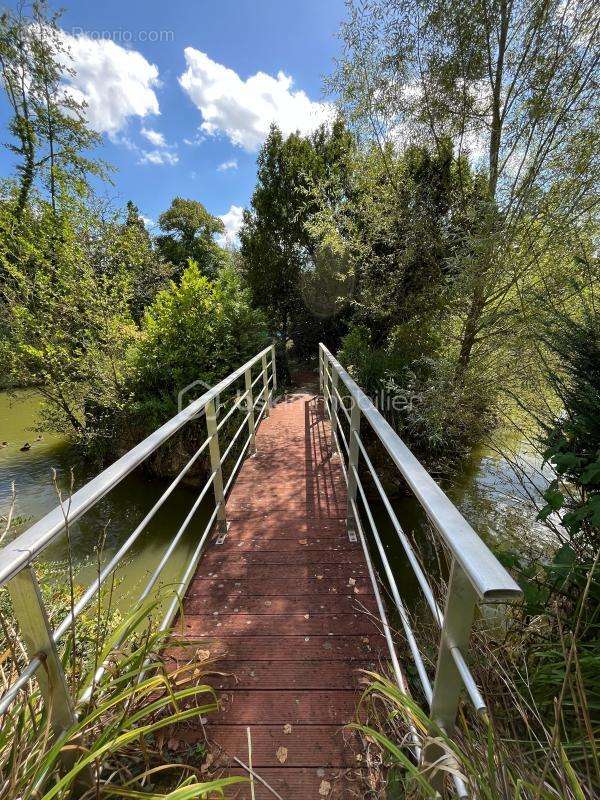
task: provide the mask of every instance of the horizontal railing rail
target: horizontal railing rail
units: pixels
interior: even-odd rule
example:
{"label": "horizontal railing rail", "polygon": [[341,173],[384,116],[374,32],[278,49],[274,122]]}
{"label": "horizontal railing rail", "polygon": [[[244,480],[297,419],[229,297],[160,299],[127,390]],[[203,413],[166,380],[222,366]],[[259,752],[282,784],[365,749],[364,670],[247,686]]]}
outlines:
{"label": "horizontal railing rail", "polygon": [[[23,689],[35,678],[51,716],[54,732],[59,735],[76,720],[76,698],[70,698],[57,646],[118,566],[153,518],[202,455],[209,458],[210,474],[136,601],[138,607],[147,600],[196,513],[212,487],[215,505],[181,578],[169,587],[172,595],[159,625],[161,631],[167,630],[178,610],[181,600],[196,569],[208,537],[216,523],[218,542],[222,542],[227,530],[225,507],[226,498],[244,457],[256,450],[255,433],[263,418],[267,416],[277,385],[275,350],[272,344],[206,392],[53,510],[0,550],[0,587],[6,586],[11,598],[14,615],[28,655],[28,663],[21,667],[19,676],[0,698],[0,716],[7,711]],[[52,630],[32,565],[36,558],[71,525],[91,509],[126,477],[188,423],[202,418],[206,421],[207,437],[85,591],[56,629]],[[219,421],[220,396],[243,378],[244,390],[231,397],[232,406]],[[221,440],[235,411],[245,415],[222,453]],[[92,682],[82,692],[78,700],[86,700],[106,667],[101,664]],[[236,444],[239,452],[224,485],[223,467],[233,454]]]}
{"label": "horizontal railing rail", "polygon": [[[468,652],[476,608],[481,604],[517,601],[522,595],[521,589],[434,480],[407,447],[364,392],[327,348],[322,343],[319,347],[319,382],[327,415],[331,422],[332,445],[339,453],[348,490],[347,520],[350,538],[358,536],[365,547],[365,538],[375,545],[431,717],[448,735],[452,734],[463,687],[477,712],[485,712],[486,705],[468,665]],[[365,423],[386,452],[417,500],[449,554],[450,570],[444,610],[439,607],[435,595],[417,555],[400,523],[366,447],[361,429]],[[421,590],[440,634],[435,675],[430,679],[407,610],[392,569],[361,478],[362,464],[370,476]],[[413,749],[426,764],[431,764],[441,755],[438,745],[429,745],[421,755],[419,748]],[[400,687],[405,690],[405,679],[398,677],[398,658],[391,646],[392,663]],[[465,785],[459,780],[454,781],[460,795],[465,796]],[[438,772],[436,780],[443,780],[443,772]]]}

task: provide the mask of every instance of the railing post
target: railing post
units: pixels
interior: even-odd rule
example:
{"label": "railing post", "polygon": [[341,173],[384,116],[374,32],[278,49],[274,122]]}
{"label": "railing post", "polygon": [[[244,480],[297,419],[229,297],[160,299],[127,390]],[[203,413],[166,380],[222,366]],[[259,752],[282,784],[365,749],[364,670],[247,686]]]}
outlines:
{"label": "railing post", "polygon": [[[73,704],[70,696],[64,671],[53,637],[40,589],[32,567],[28,565],[21,570],[7,585],[12,604],[13,613],[30,660],[36,656],[43,662],[35,674],[49,715],[54,735],[60,738],[76,721]],[[77,749],[70,748],[60,751],[64,770],[69,771],[77,761]],[[85,789],[91,787],[93,780],[91,769],[83,770],[77,785]]]}
{"label": "railing post", "polygon": [[254,411],[251,368],[249,367],[245,372],[245,379],[246,401],[249,410],[248,423],[248,427],[250,439],[249,450],[249,454],[254,454],[256,451],[255,424]]}
{"label": "railing post", "polygon": [[358,437],[360,432],[361,416],[361,411],[358,403],[354,397],[352,399],[348,442],[347,495],[348,499],[347,504],[347,524],[348,534],[350,541],[357,541],[357,526],[351,504],[356,502],[357,490],[357,483],[355,471],[358,469],[359,455],[359,446]]}
{"label": "railing post", "polygon": [[267,357],[265,352],[262,357],[263,390],[264,394],[264,400],[266,405],[265,416],[266,417],[270,416],[269,397],[268,375],[267,362]]}
{"label": "railing post", "polygon": [[217,542],[222,543],[227,532],[228,525],[227,524],[223,483],[221,459],[217,423],[217,419],[214,400],[209,400],[206,405],[205,409],[207,425],[207,431],[210,438],[209,449],[212,473],[214,473],[213,484],[215,500],[218,508],[217,513],[217,527],[219,535]]}
{"label": "railing post", "polygon": [[336,437],[338,422],[338,400],[337,396],[338,380],[339,376],[333,365],[331,365],[332,374],[330,396],[331,422],[331,443],[332,451],[335,452],[336,446]]}
{"label": "railing post", "polygon": [[273,392],[275,393],[277,389],[277,381],[276,358],[276,350],[275,345],[272,345],[271,350],[272,365],[273,381]]}
{"label": "railing post", "polygon": [[319,345],[319,386],[320,394],[324,395],[324,390],[323,385],[324,387],[323,374],[323,351],[321,345]]}
{"label": "railing post", "polygon": [[[450,737],[454,729],[463,682],[451,652],[453,648],[458,648],[464,657],[468,651],[471,633],[478,597],[462,568],[454,558],[451,567],[442,629],[439,648],[430,714],[431,719]],[[422,757],[425,770],[442,756],[445,751],[436,743],[430,743],[424,748]],[[442,769],[428,777],[433,787],[441,791],[448,773]]]}

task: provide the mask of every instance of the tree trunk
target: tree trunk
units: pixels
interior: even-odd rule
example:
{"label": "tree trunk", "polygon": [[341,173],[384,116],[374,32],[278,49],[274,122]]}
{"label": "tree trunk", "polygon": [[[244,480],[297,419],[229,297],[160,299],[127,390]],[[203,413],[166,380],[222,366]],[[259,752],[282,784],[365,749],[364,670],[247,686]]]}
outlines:
{"label": "tree trunk", "polygon": [[480,322],[485,306],[485,298],[482,282],[478,281],[474,288],[473,294],[462,334],[460,351],[454,377],[456,383],[461,382],[469,366],[473,349],[480,326]]}

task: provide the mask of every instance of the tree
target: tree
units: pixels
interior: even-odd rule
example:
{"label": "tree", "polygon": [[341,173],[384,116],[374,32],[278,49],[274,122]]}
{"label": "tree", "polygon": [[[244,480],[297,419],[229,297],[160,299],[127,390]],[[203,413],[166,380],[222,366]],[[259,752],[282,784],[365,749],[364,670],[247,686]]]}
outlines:
{"label": "tree", "polygon": [[159,293],[146,312],[142,322],[141,335],[132,354],[134,373],[134,395],[142,405],[148,400],[148,405],[160,405],[170,413],[176,408],[178,391],[199,379],[210,385],[216,383],[235,368],[248,360],[268,343],[264,318],[261,312],[251,307],[249,291],[242,286],[239,274],[229,266],[221,270],[213,281],[203,275],[198,265],[192,261],[182,275],[179,283],[174,283]]}
{"label": "tree", "polygon": [[125,221],[105,226],[101,240],[101,245],[104,249],[105,255],[111,260],[111,272],[124,270],[131,284],[130,310],[135,321],[139,323],[147,306],[151,304],[158,292],[166,288],[174,272],[172,265],[162,259],[156,249],[136,206],[132,201],[127,201]]}
{"label": "tree", "polygon": [[28,227],[8,244],[22,254],[20,262],[4,256],[2,266],[7,264],[2,313],[6,337],[2,343],[3,356],[15,385],[32,386],[46,399],[44,414],[47,422],[53,429],[72,434],[88,442],[96,436],[99,426],[99,409],[117,408],[121,402],[125,370],[125,353],[133,334],[133,325],[129,313],[129,282],[125,273],[99,274],[90,260],[80,225],[87,222],[87,214],[63,210],[58,221],[50,204],[31,196],[28,208],[35,202],[28,218]]}
{"label": "tree", "polygon": [[[329,131],[323,126],[310,137],[292,134],[286,140],[274,125],[258,157],[257,185],[252,198],[251,210],[245,212],[240,236],[243,273],[257,306],[265,310],[273,333],[280,344],[280,352],[285,354],[287,342],[293,329],[313,343],[315,331],[326,332],[337,326],[333,319],[340,309],[338,302],[339,281],[333,281],[329,302],[323,310],[321,303],[326,299],[315,287],[322,289],[327,285],[321,278],[323,268],[328,269],[336,247],[325,236],[325,225],[318,224],[319,218],[329,216],[350,192],[350,158],[353,148],[353,140],[339,120]],[[297,346],[302,346],[302,339],[298,337]]]}
{"label": "tree", "polygon": [[16,140],[8,146],[18,159],[19,189],[16,197],[15,212],[18,220],[23,216],[31,191],[37,182],[48,190],[52,209],[56,214],[60,192],[75,190],[79,194],[87,189],[87,175],[105,175],[106,165],[85,155],[86,151],[98,144],[101,138],[88,127],[85,118],[85,106],[64,85],[64,77],[70,74],[70,58],[58,25],[60,15],[50,13],[45,0],[33,3],[32,18],[26,17],[21,3],[16,12],[5,11],[0,18],[0,64],[5,93],[13,115],[8,128]]}
{"label": "tree", "polygon": [[168,210],[159,216],[159,226],[163,234],[156,237],[156,244],[161,257],[175,266],[177,275],[181,275],[191,260],[195,261],[202,273],[208,276],[214,276],[226,260],[225,252],[214,242],[214,235],[223,233],[225,229],[222,220],[210,214],[202,204],[195,200],[175,197]]}
{"label": "tree", "polygon": [[[360,136],[374,136],[385,158],[385,142],[405,143],[418,140],[440,151],[449,136],[459,159],[465,154],[486,180],[477,220],[465,241],[462,272],[463,290],[455,336],[458,352],[456,382],[462,381],[474,357],[478,366],[504,348],[508,331],[522,324],[515,312],[517,294],[528,284],[540,261],[539,243],[549,240],[544,231],[567,237],[597,210],[598,142],[597,72],[600,55],[598,6],[591,0],[492,1],[462,0],[449,5],[438,0],[406,0],[392,4],[377,0],[350,3],[350,18],[343,28],[345,54],[331,83],[340,92],[344,109]],[[391,170],[388,179],[395,186]]]}
{"label": "tree", "polygon": [[544,455],[555,471],[556,477],[544,493],[546,504],[540,513],[541,519],[546,520],[554,513],[558,513],[561,525],[555,531],[561,540],[567,534],[567,544],[588,566],[600,548],[600,327],[593,287],[591,292],[581,285],[580,301],[574,309],[548,320],[544,338],[548,355],[545,365],[548,380],[559,402],[560,412],[551,419],[542,419]]}

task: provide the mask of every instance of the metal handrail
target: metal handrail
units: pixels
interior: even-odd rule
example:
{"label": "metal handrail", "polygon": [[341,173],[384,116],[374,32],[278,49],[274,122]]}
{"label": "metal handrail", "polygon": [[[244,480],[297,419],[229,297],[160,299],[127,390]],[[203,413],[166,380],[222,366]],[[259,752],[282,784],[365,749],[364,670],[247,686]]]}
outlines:
{"label": "metal handrail", "polygon": [[[69,523],[77,520],[180,429],[191,420],[203,414],[207,405],[239,378],[265,355],[273,350],[272,344],[259,353],[252,359],[209,390],[80,489],[69,500]],[[0,587],[44,550],[65,528],[64,509],[59,505],[0,551]]]}
{"label": "metal handrail", "polygon": [[[269,414],[269,406],[277,386],[274,345],[270,345],[197,399],[117,461],[80,489],[65,503],[60,505],[0,550],[0,587],[6,584],[13,601],[13,610],[28,651],[29,660],[17,679],[0,698],[0,715],[5,713],[23,688],[36,676],[50,712],[54,729],[58,735],[75,720],[73,705],[66,688],[67,684],[56,645],[97,593],[148,524],[201,455],[209,448],[211,473],[138,598],[138,607],[148,597],[211,486],[215,495],[215,507],[181,580],[171,586],[173,597],[160,624],[160,630],[166,630],[171,623],[200,558],[204,544],[216,521],[223,539],[223,525],[226,531],[225,499],[250,444],[254,448],[255,431],[264,416]],[[208,436],[164,492],[56,629],[51,630],[37,581],[30,565],[41,552],[68,526],[78,519],[189,421],[205,416]],[[246,390],[235,399],[232,407],[217,425],[216,418],[219,395],[243,376],[246,383]],[[248,409],[224,453],[220,452],[219,433],[232,414],[244,406]],[[246,425],[250,431],[224,487],[222,476],[222,467]],[[264,384],[256,399],[263,405],[256,416],[252,392],[257,380],[252,381],[252,366],[260,365],[259,377]],[[100,665],[96,673],[96,681],[104,673],[105,665]],[[89,687],[79,700],[88,698],[91,691]],[[58,680],[47,680],[46,672]]]}
{"label": "metal handrail", "polygon": [[[338,452],[348,490],[348,535],[358,535],[364,548],[366,539],[357,501],[359,495],[391,592],[432,718],[450,735],[454,727],[461,692],[464,687],[477,712],[483,712],[487,708],[466,660],[476,606],[481,603],[516,601],[523,595],[521,589],[478,536],[473,529],[376,408],[373,403],[326,347],[319,344],[319,383],[326,413],[331,421],[331,440]],[[400,524],[365,446],[360,429],[362,419],[366,422],[405,480],[450,553],[451,567],[444,612],[440,609],[421,565]],[[430,680],[375,521],[359,472],[361,458],[367,467],[437,625],[441,629],[434,683]],[[425,746],[420,758],[428,767],[443,754],[434,742]],[[444,772],[440,769],[431,780],[441,788]],[[466,790],[461,780],[454,780],[459,796],[465,796]],[[386,636],[396,674],[397,661],[386,630]],[[396,676],[400,687],[405,691],[405,680]],[[347,423],[347,436],[344,432],[341,422]],[[346,407],[345,400],[349,400],[350,412]],[[345,419],[338,414],[341,406]]]}
{"label": "metal handrail", "polygon": [[483,542],[470,525],[404,443],[362,390],[324,345],[320,345],[327,360],[335,370],[355,403],[404,478],[430,520],[466,573],[481,601],[510,601],[521,597],[522,592],[518,585]]}

